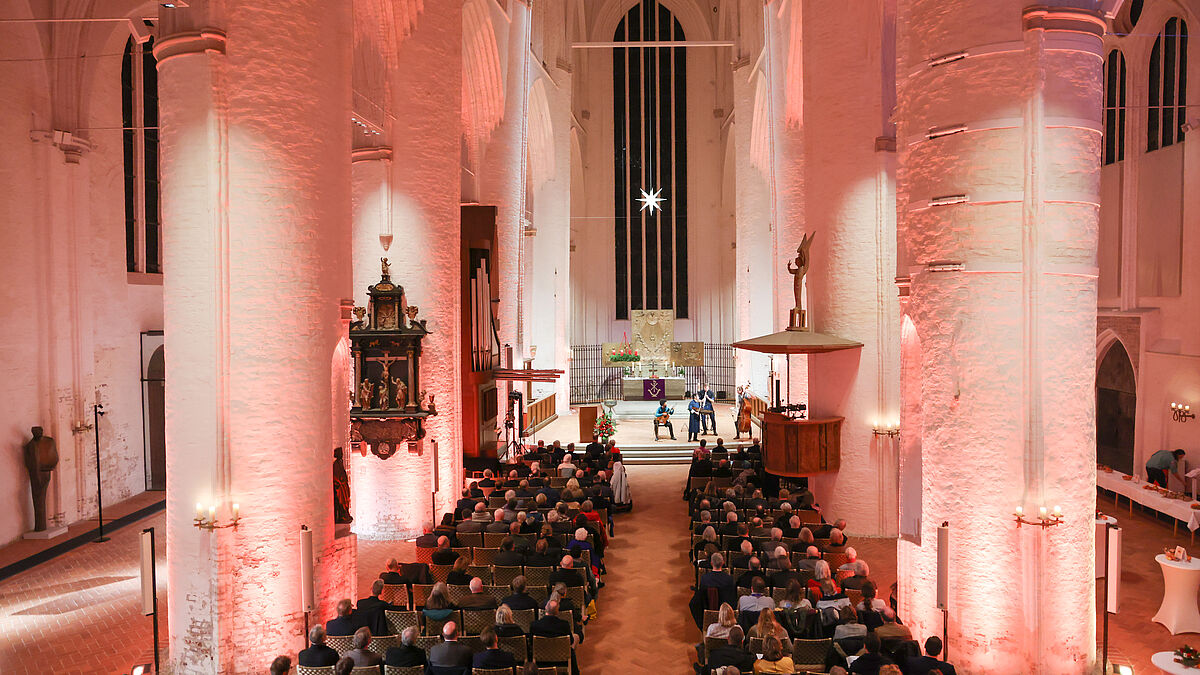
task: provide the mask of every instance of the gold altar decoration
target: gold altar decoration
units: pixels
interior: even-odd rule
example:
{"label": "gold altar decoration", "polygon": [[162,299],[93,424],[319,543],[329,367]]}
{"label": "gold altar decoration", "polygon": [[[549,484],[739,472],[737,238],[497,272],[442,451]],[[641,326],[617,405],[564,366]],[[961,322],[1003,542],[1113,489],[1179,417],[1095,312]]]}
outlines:
{"label": "gold altar decoration", "polygon": [[671,309],[665,310],[631,310],[631,331],[633,335],[633,347],[645,361],[663,363],[669,362],[671,355],[671,345],[673,341],[675,312]]}
{"label": "gold altar decoration", "polygon": [[700,367],[704,366],[704,342],[672,342],[669,362],[676,367]]}

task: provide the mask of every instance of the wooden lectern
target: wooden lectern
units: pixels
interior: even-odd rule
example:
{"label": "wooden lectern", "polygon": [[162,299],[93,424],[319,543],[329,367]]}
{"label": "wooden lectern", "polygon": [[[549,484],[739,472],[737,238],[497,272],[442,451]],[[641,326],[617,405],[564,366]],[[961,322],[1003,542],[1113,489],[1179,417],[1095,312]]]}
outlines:
{"label": "wooden lectern", "polygon": [[587,405],[578,407],[579,421],[579,442],[588,443],[591,441],[595,427],[595,423],[599,415],[599,405]]}

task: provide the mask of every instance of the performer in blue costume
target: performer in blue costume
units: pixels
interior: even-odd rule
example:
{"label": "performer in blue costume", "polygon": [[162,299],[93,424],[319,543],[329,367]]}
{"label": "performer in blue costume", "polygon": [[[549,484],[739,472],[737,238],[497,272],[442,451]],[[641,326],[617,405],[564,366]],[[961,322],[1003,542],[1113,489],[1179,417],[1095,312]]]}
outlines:
{"label": "performer in blue costume", "polygon": [[717,433],[715,421],[715,412],[714,407],[715,395],[706,383],[702,387],[699,393],[699,398],[701,405],[703,434],[709,434],[709,423],[712,425],[711,433],[715,435]]}
{"label": "performer in blue costume", "polygon": [[688,437],[688,441],[698,441],[698,436],[701,429],[701,407],[699,394],[694,394],[688,405],[689,416]]}

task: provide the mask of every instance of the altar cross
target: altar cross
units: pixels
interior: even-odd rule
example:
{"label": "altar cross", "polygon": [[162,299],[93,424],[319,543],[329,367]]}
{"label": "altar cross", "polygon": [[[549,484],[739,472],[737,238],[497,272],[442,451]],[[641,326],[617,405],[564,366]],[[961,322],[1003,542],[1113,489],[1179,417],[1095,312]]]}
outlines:
{"label": "altar cross", "polygon": [[383,368],[383,374],[384,378],[390,378],[390,365],[395,362],[404,360],[408,357],[402,356],[392,356],[386,352],[382,356],[374,357],[366,357],[365,361],[372,361],[380,363]]}

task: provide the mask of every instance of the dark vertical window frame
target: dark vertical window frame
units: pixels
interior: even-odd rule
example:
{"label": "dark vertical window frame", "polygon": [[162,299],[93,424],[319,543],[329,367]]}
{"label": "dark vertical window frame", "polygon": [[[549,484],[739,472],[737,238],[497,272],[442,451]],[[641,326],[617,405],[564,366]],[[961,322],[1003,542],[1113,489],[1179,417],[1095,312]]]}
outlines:
{"label": "dark vertical window frame", "polygon": [[1186,23],[1178,17],[1169,18],[1153,44],[1148,67],[1147,138],[1147,153],[1180,142],[1185,138],[1182,126],[1186,121],[1187,59],[1187,49],[1188,35]]}
{"label": "dark vertical window frame", "polygon": [[[677,318],[688,319],[688,265],[687,214],[688,195],[687,170],[687,156],[686,49],[682,47],[673,48],[676,68],[674,76],[675,94],[674,125],[677,148],[674,153],[675,169],[675,194],[672,201],[675,211],[675,278],[676,294],[674,306]],[[676,20],[674,28],[676,41],[686,39],[681,25]]]}
{"label": "dark vertical window frame", "polygon": [[1127,94],[1126,77],[1126,63],[1123,55],[1118,49],[1112,49],[1108,54],[1105,61],[1104,122],[1104,139],[1103,164],[1107,165],[1123,160],[1126,135],[1126,98]]}
{"label": "dark vertical window frame", "polygon": [[157,63],[153,55],[153,40],[139,44],[131,38],[127,41],[122,61],[121,81],[122,111],[123,188],[124,192],[127,272],[161,273],[161,228],[160,205]]}
{"label": "dark vertical window frame", "polygon": [[[615,236],[616,319],[628,319],[630,310],[649,309],[675,309],[677,318],[687,318],[686,195],[686,61],[684,48],[627,48],[613,49],[614,112]],[[630,9],[614,33],[614,41],[685,40],[682,26],[670,11],[656,2],[644,1]],[[664,201],[655,213],[641,209],[641,191],[659,190]]]}
{"label": "dark vertical window frame", "polygon": [[143,96],[143,141],[144,153],[143,164],[144,172],[143,179],[145,202],[145,271],[149,273],[161,273],[160,216],[159,150],[159,137],[158,124],[159,116],[156,60],[153,55],[153,38],[143,46],[142,92]]}
{"label": "dark vertical window frame", "polygon": [[[629,126],[625,108],[626,94],[626,69],[630,49],[615,48],[613,52],[614,95],[613,99],[614,119],[614,232],[615,314],[617,319],[629,319],[628,294],[628,266],[627,221],[629,204],[626,198],[629,189]],[[614,41],[621,41],[627,38],[623,21],[618,26],[614,35]]]}
{"label": "dark vertical window frame", "polygon": [[127,272],[138,272],[137,204],[138,200],[135,148],[136,139],[134,127],[134,99],[135,95],[134,74],[134,43],[131,37],[127,42],[122,60],[121,78],[122,106],[123,187],[124,193],[126,254]]}

